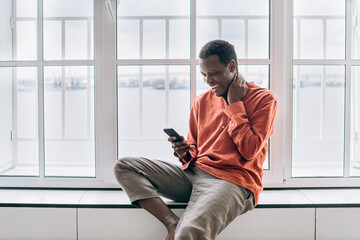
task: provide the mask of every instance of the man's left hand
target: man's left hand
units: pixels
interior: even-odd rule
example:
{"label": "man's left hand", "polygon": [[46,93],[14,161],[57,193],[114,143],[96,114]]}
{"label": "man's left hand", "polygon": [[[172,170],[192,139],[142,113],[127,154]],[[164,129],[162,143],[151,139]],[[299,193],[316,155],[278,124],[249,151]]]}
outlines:
{"label": "man's left hand", "polygon": [[239,74],[235,74],[233,79],[229,87],[227,96],[228,104],[231,104],[235,102],[242,101],[244,98],[247,92],[248,88],[246,84],[248,84],[247,83],[243,77]]}

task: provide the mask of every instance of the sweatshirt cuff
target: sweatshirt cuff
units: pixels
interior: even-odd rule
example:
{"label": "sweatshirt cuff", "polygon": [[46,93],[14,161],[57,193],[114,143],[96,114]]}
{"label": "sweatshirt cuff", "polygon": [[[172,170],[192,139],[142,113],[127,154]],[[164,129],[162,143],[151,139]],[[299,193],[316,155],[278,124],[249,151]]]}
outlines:
{"label": "sweatshirt cuff", "polygon": [[225,114],[229,117],[231,121],[230,124],[229,131],[231,131],[240,125],[249,123],[249,120],[246,111],[245,107],[242,101],[238,101],[227,106],[227,107],[225,110]]}
{"label": "sweatshirt cuff", "polygon": [[231,118],[236,114],[245,114],[246,116],[246,110],[243,101],[240,101],[233,103],[227,106],[225,110],[225,114],[230,118]]}
{"label": "sweatshirt cuff", "polygon": [[197,155],[197,151],[195,150],[191,150],[189,151],[190,157],[190,158],[188,162],[187,162],[181,158],[178,157],[178,159],[184,166],[184,164],[192,162],[196,159]]}

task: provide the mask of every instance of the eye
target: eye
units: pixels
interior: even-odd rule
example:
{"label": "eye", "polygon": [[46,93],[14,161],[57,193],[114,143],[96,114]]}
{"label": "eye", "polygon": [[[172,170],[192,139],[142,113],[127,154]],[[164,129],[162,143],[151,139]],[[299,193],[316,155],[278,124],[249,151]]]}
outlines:
{"label": "eye", "polygon": [[214,72],[213,71],[209,72],[209,74],[210,76],[214,76],[218,74],[218,72]]}

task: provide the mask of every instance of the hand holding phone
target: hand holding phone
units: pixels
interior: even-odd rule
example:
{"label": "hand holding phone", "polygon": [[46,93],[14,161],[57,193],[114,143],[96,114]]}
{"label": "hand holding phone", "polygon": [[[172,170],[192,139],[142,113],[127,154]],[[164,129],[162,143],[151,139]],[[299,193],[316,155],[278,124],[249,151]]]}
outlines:
{"label": "hand holding phone", "polygon": [[[186,162],[189,161],[191,156],[190,157],[189,151],[191,148],[191,147],[184,138],[185,137],[180,136],[174,129],[170,128],[167,128],[163,131],[171,138],[167,139],[172,143],[172,147],[174,150],[174,155],[186,161]],[[174,137],[177,139],[172,139],[172,137]]]}
{"label": "hand holding phone", "polygon": [[174,142],[178,142],[184,140],[184,138],[177,133],[173,128],[166,128],[164,129],[163,129],[166,134],[170,137],[176,137],[176,141],[175,139]]}

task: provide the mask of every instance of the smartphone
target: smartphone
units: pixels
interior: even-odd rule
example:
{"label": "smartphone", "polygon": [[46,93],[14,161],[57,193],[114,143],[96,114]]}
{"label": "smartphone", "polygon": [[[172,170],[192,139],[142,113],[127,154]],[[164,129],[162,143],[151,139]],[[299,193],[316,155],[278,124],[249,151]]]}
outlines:
{"label": "smartphone", "polygon": [[176,142],[181,141],[185,139],[177,133],[173,128],[166,128],[164,129],[163,129],[166,134],[170,137],[176,137],[175,143]]}

